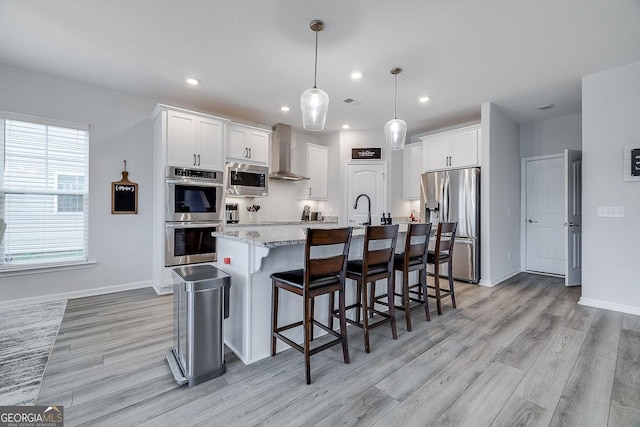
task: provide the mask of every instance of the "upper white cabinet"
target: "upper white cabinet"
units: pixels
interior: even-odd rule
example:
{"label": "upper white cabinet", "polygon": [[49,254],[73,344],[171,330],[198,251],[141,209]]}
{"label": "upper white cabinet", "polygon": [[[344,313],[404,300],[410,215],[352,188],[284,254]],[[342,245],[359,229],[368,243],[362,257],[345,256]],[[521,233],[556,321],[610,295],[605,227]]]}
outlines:
{"label": "upper white cabinet", "polygon": [[226,135],[227,161],[260,164],[266,166],[269,164],[269,148],[271,131],[233,123],[227,125]]}
{"label": "upper white cabinet", "polygon": [[304,181],[304,186],[300,195],[300,199],[319,200],[326,200],[328,197],[328,160],[329,152],[328,147],[310,143],[303,143],[298,146],[295,151],[297,158],[296,166],[297,168],[296,172],[310,179]]}
{"label": "upper white cabinet", "polygon": [[403,199],[415,200],[420,198],[420,175],[424,172],[423,163],[423,147],[422,143],[413,143],[405,146],[403,150],[403,172],[402,195]]}
{"label": "upper white cabinet", "polygon": [[459,168],[479,165],[479,158],[480,126],[472,126],[420,138],[423,143],[423,164],[426,171],[435,170]]}
{"label": "upper white cabinet", "polygon": [[172,110],[166,109],[166,136],[167,152],[166,165],[215,170],[223,170],[224,164],[224,119],[178,110]]}

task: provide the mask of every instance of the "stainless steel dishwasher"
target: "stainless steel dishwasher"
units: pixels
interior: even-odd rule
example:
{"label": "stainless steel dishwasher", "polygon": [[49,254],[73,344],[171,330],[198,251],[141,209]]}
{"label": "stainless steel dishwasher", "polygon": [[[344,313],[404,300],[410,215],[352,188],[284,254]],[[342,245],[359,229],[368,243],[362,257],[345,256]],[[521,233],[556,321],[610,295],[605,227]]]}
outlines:
{"label": "stainless steel dishwasher", "polygon": [[180,385],[185,384],[192,386],[222,375],[226,372],[224,353],[223,319],[229,316],[229,304],[230,276],[222,271],[210,265],[197,265],[173,268],[174,288],[174,330],[173,347],[165,353],[175,379]]}

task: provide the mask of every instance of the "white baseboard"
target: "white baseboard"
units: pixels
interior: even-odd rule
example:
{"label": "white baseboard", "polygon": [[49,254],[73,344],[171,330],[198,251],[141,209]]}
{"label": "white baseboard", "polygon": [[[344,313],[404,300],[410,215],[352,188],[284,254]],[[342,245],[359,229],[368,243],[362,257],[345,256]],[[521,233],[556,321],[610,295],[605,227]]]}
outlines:
{"label": "white baseboard", "polygon": [[636,306],[632,306],[605,301],[582,297],[581,297],[578,304],[587,306],[615,311],[635,315],[640,315],[640,307]]}
{"label": "white baseboard", "polygon": [[493,280],[485,279],[482,278],[479,283],[479,285],[489,287],[493,287],[510,278],[520,273],[522,271],[519,269],[517,269],[504,275],[498,278]]}
{"label": "white baseboard", "polygon": [[0,308],[14,307],[55,301],[65,300],[112,293],[123,291],[148,287],[152,286],[151,281],[144,281],[104,287],[77,291],[46,295],[10,300],[0,301]]}

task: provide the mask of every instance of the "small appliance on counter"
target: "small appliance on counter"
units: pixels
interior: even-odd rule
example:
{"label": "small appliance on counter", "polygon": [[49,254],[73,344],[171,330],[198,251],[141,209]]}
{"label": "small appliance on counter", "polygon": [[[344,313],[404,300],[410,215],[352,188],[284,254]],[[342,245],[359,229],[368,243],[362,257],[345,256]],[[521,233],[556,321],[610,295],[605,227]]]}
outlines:
{"label": "small appliance on counter", "polygon": [[310,207],[309,205],[305,205],[303,209],[301,220],[304,221],[309,221],[310,219]]}
{"label": "small appliance on counter", "polygon": [[234,224],[238,223],[240,218],[239,211],[239,205],[236,203],[227,203],[225,206],[225,219],[227,224]]}

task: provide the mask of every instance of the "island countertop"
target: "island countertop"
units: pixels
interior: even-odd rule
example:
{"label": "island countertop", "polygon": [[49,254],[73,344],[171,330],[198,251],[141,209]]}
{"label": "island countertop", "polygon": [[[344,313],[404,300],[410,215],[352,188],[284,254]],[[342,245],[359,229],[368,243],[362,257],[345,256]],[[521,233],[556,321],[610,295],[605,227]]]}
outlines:
{"label": "island countertop", "polygon": [[[300,228],[253,230],[243,230],[220,232],[213,233],[214,237],[241,242],[252,245],[270,248],[293,245],[304,244],[306,241],[306,228],[300,226]],[[364,227],[358,226],[353,228],[352,238],[362,238],[364,235]],[[406,233],[407,228],[407,224],[399,224],[399,234]]]}

